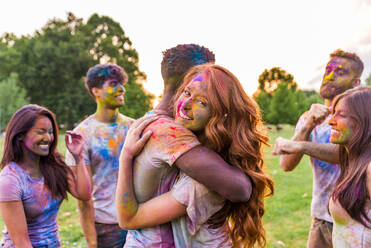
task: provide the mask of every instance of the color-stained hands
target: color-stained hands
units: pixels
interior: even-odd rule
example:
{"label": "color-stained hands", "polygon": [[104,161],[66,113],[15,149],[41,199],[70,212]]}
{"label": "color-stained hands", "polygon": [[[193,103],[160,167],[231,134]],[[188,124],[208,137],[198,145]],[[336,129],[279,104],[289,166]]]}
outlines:
{"label": "color-stained hands", "polygon": [[315,126],[321,124],[327,117],[330,113],[330,108],[322,104],[312,104],[305,121],[305,127],[309,129],[313,129]]}
{"label": "color-stained hands", "polygon": [[120,157],[125,156],[133,157],[139,154],[144,146],[151,136],[152,135],[152,131],[150,130],[143,134],[143,131],[149,124],[158,119],[159,116],[156,114],[150,114],[152,115],[147,115],[135,121],[131,126],[125,139],[125,141],[123,149],[122,149]]}
{"label": "color-stained hands", "polygon": [[83,149],[84,141],[82,135],[76,132],[72,131],[66,131],[65,138],[65,140],[67,148],[69,151],[73,156],[77,163],[77,160],[81,159]]}
{"label": "color-stained hands", "polygon": [[279,136],[276,140],[272,153],[274,155],[283,155],[287,154],[300,153],[301,151],[301,147],[299,142],[297,142],[280,137]]}

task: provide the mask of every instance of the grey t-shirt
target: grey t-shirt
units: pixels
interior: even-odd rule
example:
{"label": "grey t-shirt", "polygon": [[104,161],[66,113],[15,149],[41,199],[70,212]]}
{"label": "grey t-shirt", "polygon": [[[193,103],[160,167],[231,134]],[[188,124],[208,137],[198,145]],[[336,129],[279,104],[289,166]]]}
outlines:
{"label": "grey t-shirt", "polygon": [[[92,196],[95,212],[95,221],[99,223],[110,224],[118,224],[116,205],[115,202],[115,194],[118,176],[119,160],[120,153],[130,126],[134,120],[123,115],[119,114],[117,122],[113,123],[104,123],[97,120],[94,115],[90,116],[78,125],[74,130],[82,135],[85,143],[83,153],[85,164],[91,166],[93,187]],[[66,164],[72,166],[76,164],[73,157],[67,150],[66,155]]]}

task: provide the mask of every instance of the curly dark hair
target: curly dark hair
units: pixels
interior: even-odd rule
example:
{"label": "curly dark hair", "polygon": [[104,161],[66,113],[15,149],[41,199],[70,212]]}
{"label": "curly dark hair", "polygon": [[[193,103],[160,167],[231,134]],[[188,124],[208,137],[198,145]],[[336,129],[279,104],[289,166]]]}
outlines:
{"label": "curly dark hair", "polygon": [[[163,52],[163,59],[161,63],[161,71],[164,81],[171,77],[178,77],[182,79],[188,70],[194,66],[203,64],[208,63],[215,63],[215,57],[214,53],[207,48],[196,44],[181,44],[183,45],[178,45]],[[180,79],[177,83],[181,83]]]}
{"label": "curly dark hair", "polygon": [[92,88],[101,88],[104,82],[109,79],[115,79],[123,85],[127,84],[128,78],[128,77],[124,69],[121,67],[117,65],[113,64],[98,64],[93,67],[90,68],[87,73],[86,78],[85,85],[89,92],[92,97],[94,98],[94,96],[92,92]]}

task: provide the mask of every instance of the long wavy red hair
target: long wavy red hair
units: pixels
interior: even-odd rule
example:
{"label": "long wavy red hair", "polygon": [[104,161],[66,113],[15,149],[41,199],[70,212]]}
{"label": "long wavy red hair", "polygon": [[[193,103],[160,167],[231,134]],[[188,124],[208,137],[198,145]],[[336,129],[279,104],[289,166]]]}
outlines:
{"label": "long wavy red hair", "polygon": [[256,103],[246,94],[239,81],[231,72],[220,66],[213,64],[204,64],[192,68],[187,74],[174,99],[178,99],[189,82],[198,74],[203,74],[203,80],[207,82],[208,105],[211,113],[211,117],[203,132],[197,135],[203,145],[213,150],[222,156],[226,162],[241,169],[251,178],[252,184],[252,192],[250,200],[245,203],[234,203],[227,201],[223,208],[212,217],[208,222],[214,228],[222,226],[227,229],[233,243],[233,247],[253,247],[257,244],[260,248],[266,245],[265,232],[262,222],[262,217],[264,213],[264,197],[269,196],[273,194],[273,181],[263,172],[263,158],[262,145],[267,145],[268,141],[268,137],[263,133],[260,111]]}

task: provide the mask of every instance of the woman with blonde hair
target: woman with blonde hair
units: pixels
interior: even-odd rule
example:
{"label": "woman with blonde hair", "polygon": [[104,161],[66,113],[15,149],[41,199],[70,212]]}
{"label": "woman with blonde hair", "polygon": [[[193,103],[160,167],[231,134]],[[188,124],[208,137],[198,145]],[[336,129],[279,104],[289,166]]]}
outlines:
{"label": "woman with blonde hair", "polygon": [[[174,239],[176,247],[242,247],[265,246],[265,233],[262,222],[262,217],[264,213],[264,197],[273,193],[273,182],[263,171],[263,164],[262,145],[267,144],[268,138],[261,132],[262,124],[259,109],[256,104],[244,91],[237,78],[225,68],[212,64],[205,64],[192,68],[187,74],[175,97],[175,121],[194,132],[203,145],[217,152],[228,163],[241,169],[252,179],[252,193],[249,201],[245,203],[232,203],[211,191],[181,171],[170,192],[138,205],[134,193],[132,181],[132,164],[134,156],[138,154],[151,134],[151,130],[144,130],[149,119],[135,123],[130,130],[121,153],[118,187],[116,193],[120,227],[128,229],[136,229],[158,225],[171,221],[173,230]],[[144,136],[139,136],[144,131]]]}

